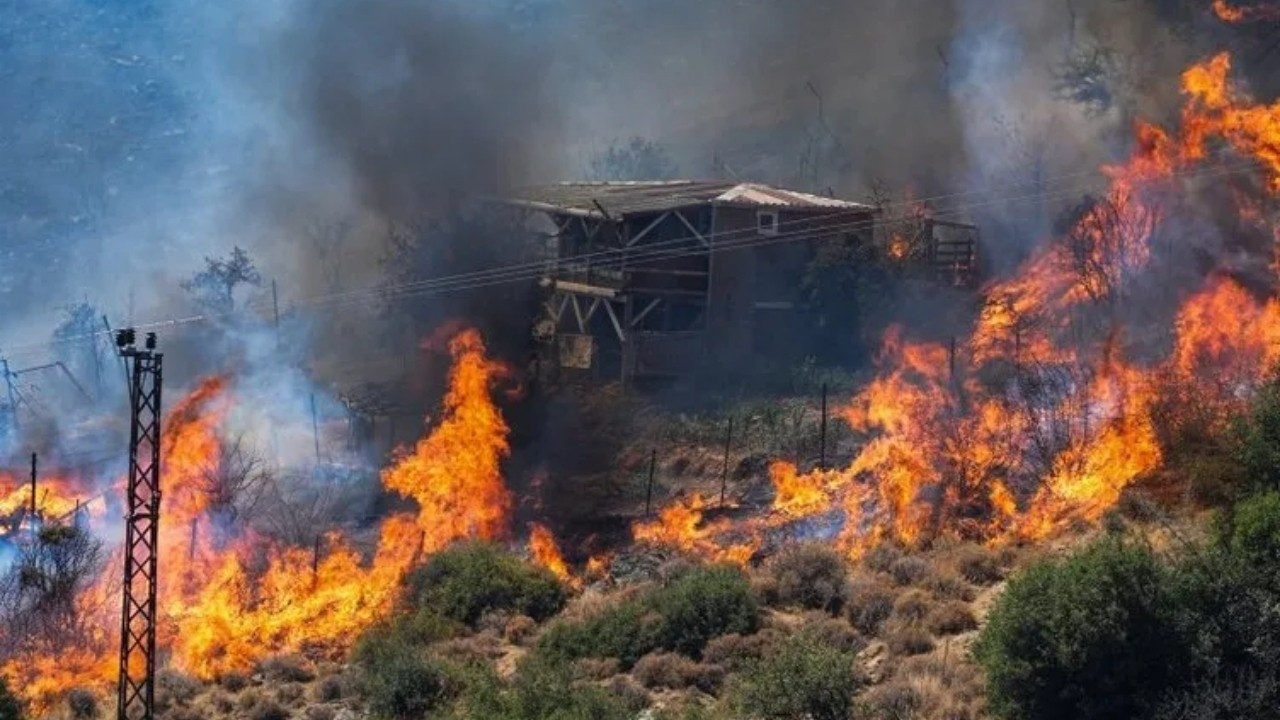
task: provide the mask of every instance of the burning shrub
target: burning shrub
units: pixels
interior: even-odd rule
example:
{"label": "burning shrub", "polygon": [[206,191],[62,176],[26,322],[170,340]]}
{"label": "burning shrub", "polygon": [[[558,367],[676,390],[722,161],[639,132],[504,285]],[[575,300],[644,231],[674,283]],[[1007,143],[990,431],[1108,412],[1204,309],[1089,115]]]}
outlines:
{"label": "burning shrub", "polygon": [[773,718],[790,718],[807,717],[816,720],[846,720],[850,717],[861,681],[856,671],[854,653],[827,645],[802,632],[783,642],[759,661],[755,662],[741,675],[740,682],[734,689],[731,702],[742,716]]}
{"label": "burning shrub", "polygon": [[869,550],[862,559],[864,566],[871,571],[888,573],[896,562],[903,557],[903,551],[897,546],[887,543],[880,543]]}
{"label": "burning shrub", "polygon": [[962,602],[952,601],[943,604],[931,610],[925,619],[925,626],[933,633],[939,636],[960,634],[977,628],[977,621],[967,604]]}
{"label": "burning shrub", "polygon": [[828,546],[815,543],[805,543],[786,547],[766,563],[765,572],[770,581],[764,594],[765,600],[771,604],[794,605],[806,608],[838,612],[844,601],[844,593],[848,572],[844,559],[833,549]]}
{"label": "burning shrub", "polygon": [[563,607],[566,597],[565,589],[549,571],[528,564],[491,543],[472,542],[458,545],[438,553],[421,569],[410,574],[407,581],[418,607],[433,608],[447,618],[474,626],[487,611],[504,610],[526,615],[540,621],[552,616]]}
{"label": "burning shrub", "polygon": [[1011,720],[1092,717],[1142,717],[1190,664],[1189,647],[1179,632],[1169,576],[1149,550],[1109,538],[1065,560],[1040,562],[1013,578],[994,607],[975,647],[975,655],[987,672],[990,704],[997,715]]}

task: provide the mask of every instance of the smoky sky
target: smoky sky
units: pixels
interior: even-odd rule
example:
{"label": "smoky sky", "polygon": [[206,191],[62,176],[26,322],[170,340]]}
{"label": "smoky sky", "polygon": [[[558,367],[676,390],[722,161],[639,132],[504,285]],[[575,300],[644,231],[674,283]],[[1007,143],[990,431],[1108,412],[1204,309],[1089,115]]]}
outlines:
{"label": "smoky sky", "polygon": [[[197,1],[193,0],[3,0],[0,51],[9,80],[3,85],[0,298],[8,309],[0,324],[0,348],[47,332],[61,305],[87,299],[117,320],[163,319],[184,313],[179,282],[200,268],[201,258],[246,246],[287,300],[376,284],[385,254],[386,224],[437,211],[463,195],[582,175],[590,157],[613,141],[641,135],[664,146],[684,177],[722,175],[865,199],[874,184],[927,197],[1030,183],[1083,174],[1126,153],[1134,117],[1176,118],[1178,72],[1207,52],[1258,37],[1213,21],[1199,0],[755,0],[364,0]],[[964,211],[1003,258],[1041,241],[1058,207],[1007,199],[1017,193],[1005,190]],[[317,259],[311,228],[348,220],[339,281]],[[1057,87],[1070,60],[1097,58],[1086,92],[1073,100]]]}

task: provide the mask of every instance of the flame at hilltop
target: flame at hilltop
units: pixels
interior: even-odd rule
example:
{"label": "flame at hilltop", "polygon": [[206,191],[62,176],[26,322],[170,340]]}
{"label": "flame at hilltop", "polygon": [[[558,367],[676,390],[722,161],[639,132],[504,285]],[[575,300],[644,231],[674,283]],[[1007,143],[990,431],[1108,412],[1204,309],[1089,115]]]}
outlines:
{"label": "flame at hilltop", "polygon": [[734,521],[704,522],[702,498],[676,501],[661,511],[658,520],[634,526],[635,539],[744,563],[749,554],[725,549],[759,545],[761,533],[789,523],[837,512],[843,517],[836,541],[854,556],[883,539],[913,545],[940,535],[990,542],[1040,539],[1078,523],[1095,523],[1133,481],[1161,466],[1162,454],[1153,419],[1157,381],[1197,386],[1221,399],[1221,408],[1236,407],[1255,382],[1280,359],[1280,304],[1258,302],[1238,284],[1218,277],[1184,302],[1176,321],[1173,352],[1161,363],[1139,365],[1125,360],[1119,316],[1133,282],[1149,269],[1153,252],[1151,240],[1164,219],[1160,196],[1178,190],[1177,179],[1222,146],[1259,164],[1268,193],[1280,194],[1280,104],[1256,105],[1229,83],[1230,57],[1224,53],[1188,69],[1181,79],[1185,100],[1178,134],[1147,123],[1137,126],[1135,150],[1126,163],[1101,168],[1110,185],[1106,194],[1082,206],[1068,232],[1038,252],[1013,278],[989,286],[971,337],[953,350],[939,344],[908,342],[896,328],[887,334],[879,362],[882,372],[839,413],[866,441],[847,468],[803,473],[792,463],[777,461],[769,469],[776,496],[769,515]]}

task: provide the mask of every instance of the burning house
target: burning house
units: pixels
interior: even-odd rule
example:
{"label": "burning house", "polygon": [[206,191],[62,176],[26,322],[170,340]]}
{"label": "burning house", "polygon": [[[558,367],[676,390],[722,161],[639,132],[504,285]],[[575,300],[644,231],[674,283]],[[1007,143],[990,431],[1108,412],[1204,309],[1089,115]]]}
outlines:
{"label": "burning house", "polygon": [[[872,205],[750,183],[681,180],[646,182],[563,183],[527,188],[505,202],[533,214],[546,243],[547,267],[541,283],[548,294],[536,327],[552,366],[590,371],[595,375],[631,378],[678,376],[706,363],[720,367],[755,360],[790,360],[805,356],[815,344],[839,343],[844,327],[814,328],[804,283],[821,247],[833,244],[849,248],[876,242],[881,210]],[[924,260],[940,279],[954,285],[970,285],[976,277],[977,231],[972,226],[924,220]]]}

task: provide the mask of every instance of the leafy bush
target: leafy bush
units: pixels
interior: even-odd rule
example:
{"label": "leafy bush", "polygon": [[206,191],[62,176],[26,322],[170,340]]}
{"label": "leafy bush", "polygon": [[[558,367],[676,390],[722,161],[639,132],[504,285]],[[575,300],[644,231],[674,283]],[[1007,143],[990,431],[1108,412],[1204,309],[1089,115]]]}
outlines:
{"label": "leafy bush", "polygon": [[540,621],[552,616],[563,607],[566,597],[565,589],[551,573],[542,568],[533,566],[489,543],[474,542],[457,545],[434,555],[423,568],[410,574],[407,581],[418,607],[432,608],[446,618],[474,626],[487,611],[502,610],[525,615]]}
{"label": "leafy bush", "polygon": [[510,687],[504,688],[490,671],[473,670],[467,682],[468,690],[455,709],[454,716],[460,718],[485,718],[489,720],[631,720],[642,707],[635,700],[594,685],[575,684],[568,668],[561,664],[551,663],[534,655],[525,658],[519,665]]}
{"label": "leafy bush", "polygon": [[363,636],[355,648],[354,657],[362,672],[361,687],[370,709],[376,717],[398,719],[419,718],[440,707],[454,695],[455,688],[444,664],[426,657],[423,650],[400,636],[376,630]]}
{"label": "leafy bush", "polygon": [[1237,503],[1226,526],[1218,529],[1219,541],[1231,555],[1247,563],[1264,567],[1280,567],[1280,492],[1267,491],[1245,499]]}
{"label": "leafy bush", "polygon": [[1280,490],[1280,379],[1271,379],[1260,387],[1251,403],[1247,416],[1236,423],[1236,456],[1245,478],[1259,487],[1274,490]]}
{"label": "leafy bush", "polygon": [[1191,660],[1188,645],[1179,632],[1174,598],[1167,571],[1148,550],[1109,538],[1061,562],[1045,561],[1014,577],[992,611],[975,647],[975,655],[987,672],[990,707],[996,715],[1009,720],[1141,717],[1153,708],[1159,694],[1175,684]]}
{"label": "leafy bush", "polygon": [[861,683],[856,671],[854,654],[819,642],[801,633],[788,639],[745,671],[733,693],[732,702],[743,716],[780,720],[805,717],[814,720],[848,720],[853,710],[855,697]]}
{"label": "leafy bush", "polygon": [[729,633],[752,633],[758,628],[759,608],[747,578],[737,568],[729,566],[713,566],[688,573],[647,597],[647,606],[662,619],[657,628],[657,642],[661,648],[681,652],[697,659],[710,639]]}
{"label": "leafy bush", "polygon": [[769,603],[838,612],[843,604],[845,587],[849,572],[843,557],[829,546],[816,543],[804,543],[786,547],[766,562],[764,570],[770,581],[766,599]]}
{"label": "leafy bush", "polygon": [[736,567],[714,566],[693,570],[677,578],[665,587],[658,588],[579,620],[563,620],[552,625],[538,640],[538,652],[551,659],[566,661],[587,657],[610,657],[618,659],[623,669],[629,669],[644,655],[658,649],[679,652],[696,659],[711,639],[728,633],[749,634],[758,629],[759,607],[746,577]]}

